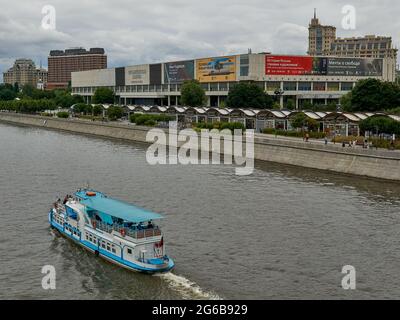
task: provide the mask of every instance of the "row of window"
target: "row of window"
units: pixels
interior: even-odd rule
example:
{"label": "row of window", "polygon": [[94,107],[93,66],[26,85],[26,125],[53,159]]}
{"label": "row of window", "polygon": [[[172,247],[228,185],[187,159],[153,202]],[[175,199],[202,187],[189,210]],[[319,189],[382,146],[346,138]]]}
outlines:
{"label": "row of window", "polygon": [[[274,91],[281,88],[285,91],[349,91],[353,88],[354,84],[353,82],[307,82],[287,81],[283,82],[277,81],[270,81],[266,82],[257,82],[255,83],[265,90],[270,91]],[[179,85],[140,85],[138,86],[129,86],[107,87],[117,93],[128,92],[156,92],[160,91],[171,92],[180,92],[181,86]],[[204,90],[209,91],[229,91],[237,82],[225,83],[205,83],[201,84]],[[72,89],[73,93],[94,93],[97,87],[79,87]]]}
{"label": "row of window", "polygon": [[350,43],[348,44],[332,44],[332,50],[363,50],[367,49],[369,50],[386,49],[390,47],[389,43],[368,43],[358,44]]}
{"label": "row of window", "polygon": [[70,233],[74,235],[79,236],[79,234],[77,230],[68,225],[66,225],[65,228],[65,230],[70,232]]}
{"label": "row of window", "polygon": [[116,252],[116,248],[114,244],[96,236],[89,232],[86,232],[85,234],[86,240],[96,245],[96,246],[98,245],[105,250],[106,250],[115,254]]}
{"label": "row of window", "polygon": [[58,214],[54,214],[53,217],[54,221],[58,223],[58,224],[62,226],[64,222],[62,218]]}

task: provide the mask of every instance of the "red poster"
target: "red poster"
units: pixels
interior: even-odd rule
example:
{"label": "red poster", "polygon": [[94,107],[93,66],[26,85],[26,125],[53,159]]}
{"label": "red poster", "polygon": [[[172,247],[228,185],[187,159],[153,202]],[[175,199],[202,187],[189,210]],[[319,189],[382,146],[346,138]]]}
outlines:
{"label": "red poster", "polygon": [[313,58],[304,56],[278,56],[266,55],[266,75],[294,75],[311,74],[313,69]]}

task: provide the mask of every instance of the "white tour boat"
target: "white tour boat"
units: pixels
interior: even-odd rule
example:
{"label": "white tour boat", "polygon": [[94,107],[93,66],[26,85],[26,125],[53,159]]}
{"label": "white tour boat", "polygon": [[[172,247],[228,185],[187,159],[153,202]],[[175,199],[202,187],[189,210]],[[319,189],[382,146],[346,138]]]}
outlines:
{"label": "white tour boat", "polygon": [[64,201],[58,200],[50,211],[48,217],[51,226],[56,229],[63,235],[79,244],[96,255],[127,269],[137,271],[149,273],[165,272],[171,270],[174,266],[174,261],[165,254],[165,246],[161,229],[153,222],[163,218],[161,215],[127,203],[109,197],[98,191],[87,189],[80,189],[72,196],[66,196]]}

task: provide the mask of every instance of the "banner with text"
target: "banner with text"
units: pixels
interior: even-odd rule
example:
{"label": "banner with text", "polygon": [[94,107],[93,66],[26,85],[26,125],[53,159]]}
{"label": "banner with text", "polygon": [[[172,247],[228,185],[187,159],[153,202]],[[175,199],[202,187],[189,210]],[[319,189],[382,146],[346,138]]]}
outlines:
{"label": "banner with text", "polygon": [[358,76],[362,77],[373,76],[382,76],[383,72],[383,59],[365,58],[349,58],[298,56],[280,56],[266,55],[265,75],[324,75],[347,76]]}
{"label": "banner with text", "polygon": [[188,61],[172,62],[164,64],[164,83],[169,84],[167,83],[174,84],[178,84],[188,80],[194,80],[194,60],[190,60]]}
{"label": "banner with text", "polygon": [[125,84],[128,85],[146,85],[150,83],[149,69],[149,65],[137,65],[135,66],[126,67],[125,70]]}

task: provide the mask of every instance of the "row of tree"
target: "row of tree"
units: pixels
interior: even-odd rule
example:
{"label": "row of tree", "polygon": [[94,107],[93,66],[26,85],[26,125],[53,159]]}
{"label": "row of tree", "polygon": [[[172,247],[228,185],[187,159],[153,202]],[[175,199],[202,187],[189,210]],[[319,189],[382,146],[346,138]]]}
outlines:
{"label": "row of tree", "polygon": [[371,78],[371,79],[360,80],[350,92],[341,99],[341,104],[345,111],[354,112],[358,111],[363,112],[389,111],[397,109],[400,107],[400,86],[398,83],[386,82]]}
{"label": "row of tree", "polygon": [[361,131],[364,132],[370,132],[374,134],[379,134],[383,133],[388,134],[395,134],[398,138],[400,135],[400,122],[386,117],[371,117],[364,120],[360,121],[359,126]]}
{"label": "row of tree", "polygon": [[[397,83],[386,82],[371,78],[359,81],[353,89],[341,99],[341,106],[344,111],[355,112],[359,111],[362,112],[391,111],[400,113],[400,85]],[[240,82],[230,90],[225,105],[230,108],[253,108],[262,109],[279,107],[279,104],[258,85],[251,82]],[[181,100],[184,105],[193,106],[204,106],[206,98],[204,90],[196,80],[184,82],[181,91]],[[334,102],[327,105],[314,105],[310,102],[306,102],[301,108],[305,110],[324,111],[336,111],[338,106]],[[290,99],[286,103],[285,108],[290,110],[295,108],[295,101]]]}
{"label": "row of tree", "polygon": [[[385,82],[375,79],[360,80],[353,89],[341,99],[341,103],[343,110],[351,112],[368,112],[390,110],[398,110],[400,113],[400,85],[396,83]],[[17,98],[21,100],[32,101],[43,101],[48,100],[53,102],[57,107],[68,108],[75,104],[79,104],[84,102],[82,97],[77,95],[71,95],[70,90],[59,90],[45,91],[37,89],[29,85],[25,85],[21,90],[17,85],[2,84],[0,87],[0,101],[12,101]],[[223,103],[226,107],[233,108],[246,108],[265,109],[280,108],[279,104],[259,86],[252,82],[239,82],[229,91],[227,99]],[[206,105],[206,96],[205,91],[199,82],[194,80],[184,82],[181,89],[181,102],[185,105],[195,107]],[[95,92],[92,101],[95,104],[112,104],[116,101],[113,91],[107,88],[98,88]],[[326,106],[314,105],[306,102],[301,109],[320,111],[334,111],[338,108],[334,102]],[[289,99],[284,106],[288,109],[295,109],[295,104],[294,100]]]}
{"label": "row of tree", "polygon": [[42,112],[46,110],[55,110],[57,106],[53,100],[49,99],[42,99],[38,100],[28,99],[24,99],[22,100],[0,101],[0,110],[5,110],[18,112],[25,113],[35,113]]}
{"label": "row of tree", "polygon": [[[254,108],[261,109],[272,108],[274,103],[273,98],[266,93],[263,89],[254,83],[248,82],[240,82],[233,87],[229,92],[226,102],[226,106],[230,108]],[[188,106],[197,107],[204,106],[206,103],[206,96],[205,91],[202,87],[199,82],[195,80],[187,81],[182,85],[181,92],[181,103]]]}

